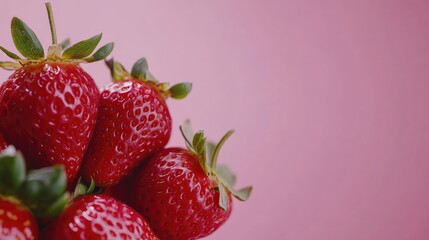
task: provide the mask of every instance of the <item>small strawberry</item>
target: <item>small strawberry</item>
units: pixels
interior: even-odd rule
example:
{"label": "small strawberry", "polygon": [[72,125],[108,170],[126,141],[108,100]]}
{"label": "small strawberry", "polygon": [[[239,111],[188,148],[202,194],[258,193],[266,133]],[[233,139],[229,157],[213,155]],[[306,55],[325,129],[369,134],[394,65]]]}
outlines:
{"label": "small strawberry", "polygon": [[68,193],[65,192],[66,184],[66,176],[62,166],[57,166],[31,171],[27,175],[25,171],[25,162],[21,154],[16,152],[14,148],[10,146],[0,154],[0,239],[38,239],[39,232],[35,217],[42,220],[57,216],[64,208],[68,200]]}
{"label": "small strawberry", "polygon": [[161,151],[149,160],[138,176],[134,188],[134,201],[135,207],[148,221],[157,235],[162,239],[174,240],[179,239],[194,239],[201,238],[210,234],[217,229],[227,220],[231,213],[232,195],[240,200],[245,200],[250,196],[251,186],[235,192],[232,187],[235,182],[235,176],[224,166],[216,167],[217,157],[222,146],[233,131],[228,132],[217,145],[207,142],[202,131],[193,134],[189,127],[181,129],[186,141],[188,150],[177,148],[169,148]]}
{"label": "small strawberry", "polygon": [[180,99],[185,97],[191,89],[191,83],[182,83],[168,88],[168,84],[156,82],[148,71],[146,60],[142,58],[134,64],[131,74],[126,71],[120,64],[112,60],[108,62],[115,82],[108,85],[101,93],[99,113],[96,127],[85,157],[82,174],[88,182],[92,177],[98,186],[106,187],[116,184],[129,173],[141,162],[150,155],[164,147],[170,139],[172,120],[165,99],[171,97]]}
{"label": "small strawberry", "polygon": [[39,234],[37,225],[36,221],[30,211],[24,206],[20,203],[14,199],[7,198],[0,196],[0,239],[13,239],[30,240],[34,240],[39,239]]}
{"label": "small strawberry", "polygon": [[158,239],[152,231],[145,219],[138,213],[128,206],[113,198],[103,195],[90,194],[78,197],[70,203],[64,212],[54,221],[52,225],[47,228],[45,236],[45,240],[69,239],[92,240],[128,239],[154,240]]}
{"label": "small strawberry", "polygon": [[17,62],[0,62],[0,67],[15,71],[0,88],[0,130],[8,142],[21,150],[27,160],[28,168],[38,168],[58,164],[64,165],[70,182],[76,175],[80,167],[82,159],[90,140],[95,125],[98,110],[99,92],[94,80],[80,67],[79,63],[96,61],[105,58],[111,51],[113,47],[112,43],[105,45],[88,58],[99,42],[102,35],[100,34],[67,48],[57,43],[51,7],[49,3],[46,3],[51,27],[53,45],[48,48],[46,59],[43,48],[35,34],[24,22],[17,18],[13,18],[11,25],[13,40],[17,49],[24,57],[24,59],[0,46],[0,50]]}

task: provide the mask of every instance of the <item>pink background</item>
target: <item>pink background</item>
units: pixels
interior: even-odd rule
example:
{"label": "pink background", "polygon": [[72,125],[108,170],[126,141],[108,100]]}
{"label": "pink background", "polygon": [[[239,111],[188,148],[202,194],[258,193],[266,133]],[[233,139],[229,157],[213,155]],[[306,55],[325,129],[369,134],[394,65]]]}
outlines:
{"label": "pink background", "polygon": [[[218,139],[231,127],[237,131],[223,149],[219,161],[229,164],[239,176],[239,186],[253,184],[255,189],[250,200],[245,203],[235,202],[233,215],[225,225],[208,239],[283,239],[304,240],[429,239],[429,46],[429,4],[425,1],[364,0],[354,1],[330,0],[296,1],[236,0],[124,1],[53,1],[59,39],[71,36],[74,42],[103,31],[105,43],[112,40],[117,44],[113,56],[130,68],[133,62],[142,56],[147,56],[152,71],[157,78],[169,82],[191,81],[195,84],[192,94],[184,101],[169,100],[175,128],[170,146],[184,146],[176,127],[189,116],[196,128],[204,128],[211,139]],[[10,19],[16,14],[36,31],[45,45],[50,44],[49,29],[43,1],[21,1],[3,1],[0,17],[0,44],[13,50],[9,29]],[[101,86],[109,82],[109,75],[102,62],[85,67]],[[1,80],[10,74],[1,70]],[[1,53],[1,60],[8,59]]]}

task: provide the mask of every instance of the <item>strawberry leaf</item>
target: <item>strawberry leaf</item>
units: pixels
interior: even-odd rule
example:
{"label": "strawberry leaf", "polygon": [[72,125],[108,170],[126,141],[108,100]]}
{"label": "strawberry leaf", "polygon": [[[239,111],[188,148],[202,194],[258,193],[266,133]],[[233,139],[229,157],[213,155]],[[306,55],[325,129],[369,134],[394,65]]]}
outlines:
{"label": "strawberry leaf", "polygon": [[86,57],[90,55],[94,50],[96,48],[102,37],[102,36],[101,32],[100,34],[94,36],[88,39],[79,42],[66,49],[63,53],[63,58],[66,59],[81,59]]}
{"label": "strawberry leaf", "polygon": [[218,181],[220,182],[220,185],[224,185],[232,195],[236,198],[241,201],[244,201],[248,199],[252,190],[251,186],[238,190],[238,191],[233,188],[235,184],[236,180],[236,177],[234,173],[225,165],[219,165],[216,170],[216,173],[218,177]]}
{"label": "strawberry leaf", "polygon": [[[204,152],[205,155],[205,144],[206,138],[204,137],[204,133],[203,131],[199,131],[194,135],[192,144],[194,149],[198,155],[200,155]],[[204,157],[205,159],[205,156]]]}
{"label": "strawberry leaf", "polygon": [[18,63],[14,62],[0,62],[0,67],[7,70],[15,70],[21,67],[22,66]]}
{"label": "strawberry leaf", "polygon": [[68,38],[66,39],[60,43],[60,46],[63,48],[61,49],[65,49],[71,45],[71,41],[70,38]]}
{"label": "strawberry leaf", "polygon": [[181,127],[180,125],[180,130],[185,140],[185,143],[188,149],[194,152],[195,152],[194,147],[193,149],[192,139],[193,141],[194,132],[191,126],[190,121],[188,118]]}
{"label": "strawberry leaf", "polygon": [[0,50],[2,50],[6,55],[15,60],[17,60],[21,59],[19,56],[11,52],[4,48],[5,47],[0,46]]}
{"label": "strawberry leaf", "polygon": [[234,189],[229,189],[229,190],[234,197],[241,201],[246,201],[250,196],[251,192],[253,188],[250,186],[248,187],[246,187],[237,191],[233,190]]}
{"label": "strawberry leaf", "polygon": [[89,187],[81,180],[83,179],[79,179],[78,183],[74,191],[73,198],[75,198],[79,196],[84,195],[91,193],[93,193],[96,185],[95,186],[95,181],[91,178],[90,186]]}
{"label": "strawberry leaf", "polygon": [[0,158],[0,194],[5,195],[15,195],[18,191],[25,178],[25,162],[21,154],[16,152],[16,151],[13,147],[9,147],[1,153]]}
{"label": "strawberry leaf", "polygon": [[105,63],[108,67],[110,69],[111,75],[114,81],[123,81],[130,78],[131,76],[124,67],[123,65],[117,62],[115,62],[113,58],[109,60],[105,60]]}
{"label": "strawberry leaf", "polygon": [[44,57],[44,50],[39,40],[35,34],[23,21],[16,17],[14,17],[11,23],[11,27],[12,37],[15,45],[19,52],[25,57],[29,59],[34,60],[39,59]]}
{"label": "strawberry leaf", "polygon": [[61,197],[57,199],[54,203],[47,208],[43,216],[45,217],[52,218],[57,216],[60,215],[65,208],[70,199],[70,194],[67,192],[65,192]]}
{"label": "strawberry leaf", "polygon": [[184,82],[186,83],[180,83],[173,86],[169,89],[170,94],[171,92],[171,97],[175,99],[182,99],[186,97],[190,92],[192,88],[192,83]]}
{"label": "strawberry leaf", "polygon": [[83,184],[77,184],[75,189],[74,191],[73,198],[75,198],[81,195],[82,195],[86,194],[88,187]]}
{"label": "strawberry leaf", "polygon": [[45,216],[47,211],[58,199],[62,197],[66,189],[66,176],[63,165],[56,165],[54,166],[30,171],[27,177],[20,188],[19,193],[19,197],[22,202],[31,209],[34,214],[38,217]]}
{"label": "strawberry leaf", "polygon": [[222,184],[219,184],[217,188],[219,192],[220,197],[219,198],[219,206],[225,211],[227,211],[229,207],[229,202],[228,195],[225,188]]}
{"label": "strawberry leaf", "polygon": [[198,159],[200,164],[207,176],[209,176],[209,173],[210,175],[212,171],[206,161],[206,139],[204,135],[203,131],[199,131],[194,135],[192,145],[195,152],[198,156]]}
{"label": "strawberry leaf", "polygon": [[90,186],[88,188],[86,193],[90,193],[94,192],[94,191],[96,187],[95,181],[91,178]]}
{"label": "strawberry leaf", "polygon": [[90,57],[85,59],[86,62],[95,62],[104,59],[112,52],[114,45],[114,43],[108,43],[99,49]]}
{"label": "strawberry leaf", "polygon": [[148,66],[147,61],[145,58],[141,58],[134,64],[132,68],[131,75],[136,78],[145,80],[148,70]]}
{"label": "strawberry leaf", "polygon": [[227,186],[228,188],[232,188],[235,185],[236,181],[236,177],[234,173],[225,165],[220,165],[216,167],[216,172],[218,175],[223,181]]}
{"label": "strawberry leaf", "polygon": [[[25,185],[29,185],[30,191],[27,192],[30,194],[36,194],[38,197],[38,201],[49,201],[53,199],[57,198],[62,195],[66,187],[66,177],[64,167],[59,165],[54,166],[35,170],[30,170],[24,183],[23,189],[25,189]],[[36,189],[38,190],[36,192],[32,192],[32,190]]]}
{"label": "strawberry leaf", "polygon": [[157,83],[158,82],[154,76],[148,71],[146,74],[146,79],[147,81]]}
{"label": "strawberry leaf", "polygon": [[141,58],[134,64],[131,73],[131,75],[136,78],[141,80],[154,82],[156,83],[157,81],[149,71],[147,60],[145,58]]}

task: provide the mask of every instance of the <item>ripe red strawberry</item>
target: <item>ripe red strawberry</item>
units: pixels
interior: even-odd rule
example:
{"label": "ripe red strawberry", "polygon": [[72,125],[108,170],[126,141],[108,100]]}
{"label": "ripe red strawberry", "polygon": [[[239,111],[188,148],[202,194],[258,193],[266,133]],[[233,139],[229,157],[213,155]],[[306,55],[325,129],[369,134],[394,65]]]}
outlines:
{"label": "ripe red strawberry", "polygon": [[39,234],[37,224],[32,214],[26,207],[22,205],[17,201],[13,199],[0,196],[0,239],[12,239],[31,240],[35,240],[39,239]]}
{"label": "ripe red strawberry", "polygon": [[158,239],[152,231],[144,218],[138,213],[128,206],[113,198],[103,195],[95,195],[92,194],[79,197],[75,199],[47,230],[45,240],[70,239],[91,240],[130,239],[153,240]]}
{"label": "ripe red strawberry", "polygon": [[185,137],[189,150],[178,148],[169,148],[161,151],[149,160],[138,176],[134,188],[134,201],[135,207],[148,221],[157,235],[162,239],[174,240],[179,239],[197,239],[208,235],[217,229],[227,220],[231,213],[232,207],[231,194],[241,200],[247,200],[251,191],[251,186],[236,192],[232,188],[236,177],[224,166],[216,167],[217,156],[222,145],[232,133],[232,130],[224,136],[217,146],[206,142],[203,134],[201,131],[192,136]]}
{"label": "ripe red strawberry", "polygon": [[112,75],[115,81],[104,88],[101,93],[99,113],[96,129],[85,157],[82,172],[83,177],[88,181],[92,178],[98,186],[110,186],[116,184],[136,167],[143,160],[166,145],[170,138],[172,121],[165,99],[170,96],[174,98],[184,98],[189,92],[192,86],[188,83],[178,84],[168,89],[168,85],[164,83],[157,83],[147,70],[147,64],[145,59],[141,59],[134,65],[131,75],[121,65],[111,60],[108,64],[112,71]]}
{"label": "ripe red strawberry", "polygon": [[12,19],[12,36],[16,47],[25,59],[1,47],[2,51],[18,62],[0,62],[0,67],[16,70],[0,88],[0,130],[8,142],[23,152],[29,168],[38,168],[58,164],[64,165],[67,173],[68,180],[71,181],[77,174],[94,129],[98,110],[99,92],[92,78],[78,64],[82,62],[91,62],[103,59],[111,52],[113,44],[108,44],[89,57],[101,39],[101,34],[95,36],[63,50],[63,46],[57,44],[51,9],[49,3],[47,3],[52,32],[53,45],[49,47],[46,59],[43,48],[33,31],[23,22],[17,18]]}

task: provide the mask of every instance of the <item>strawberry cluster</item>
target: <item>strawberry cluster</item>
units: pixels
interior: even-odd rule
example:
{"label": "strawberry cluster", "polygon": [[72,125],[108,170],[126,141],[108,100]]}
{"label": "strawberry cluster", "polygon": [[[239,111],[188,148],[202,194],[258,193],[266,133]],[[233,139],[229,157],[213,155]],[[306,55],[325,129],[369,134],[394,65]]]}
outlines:
{"label": "strawberry cluster", "polygon": [[34,32],[19,18],[13,18],[11,25],[12,38],[20,56],[0,46],[0,50],[15,61],[0,61],[0,68],[15,71],[0,87],[0,193],[0,239],[161,239],[166,240],[202,238],[214,232],[228,219],[232,210],[232,196],[243,201],[249,197],[252,187],[234,190],[235,176],[226,166],[216,164],[221,147],[234,131],[230,131],[217,143],[207,141],[203,131],[194,132],[187,120],[180,128],[186,148],[165,148],[171,136],[172,119],[166,102],[167,98],[181,99],[187,96],[193,86],[189,83],[181,83],[171,86],[166,83],[158,82],[149,71],[146,59],[137,60],[130,73],[119,63],[112,59],[105,61],[114,82],[99,90],[93,79],[80,65],[106,59],[113,49],[113,43],[109,43],[96,50],[101,38],[100,34],[72,45],[68,41],[58,44],[50,2],[46,3],[52,35],[52,44],[46,52]]}

